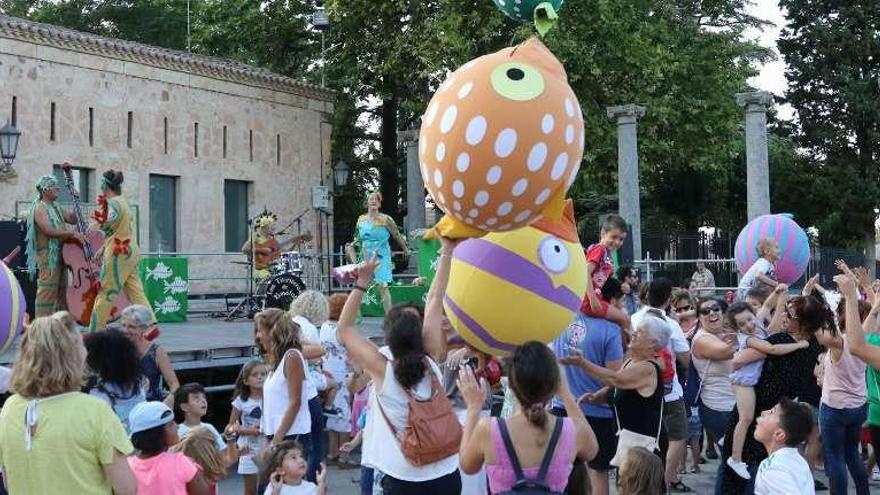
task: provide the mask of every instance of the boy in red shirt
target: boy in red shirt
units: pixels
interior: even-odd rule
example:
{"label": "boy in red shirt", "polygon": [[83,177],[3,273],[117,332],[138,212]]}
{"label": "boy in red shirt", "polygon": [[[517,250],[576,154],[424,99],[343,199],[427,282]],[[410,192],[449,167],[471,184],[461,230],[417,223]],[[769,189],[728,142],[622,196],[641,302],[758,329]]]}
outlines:
{"label": "boy in red shirt", "polygon": [[623,218],[612,213],[606,217],[602,224],[600,242],[589,246],[585,253],[588,265],[588,275],[586,295],[582,304],[581,310],[585,315],[608,320],[618,325],[623,329],[627,329],[630,325],[629,319],[625,312],[604,300],[601,294],[601,290],[607,279],[613,275],[614,269],[611,255],[621,247],[627,236],[627,227]]}

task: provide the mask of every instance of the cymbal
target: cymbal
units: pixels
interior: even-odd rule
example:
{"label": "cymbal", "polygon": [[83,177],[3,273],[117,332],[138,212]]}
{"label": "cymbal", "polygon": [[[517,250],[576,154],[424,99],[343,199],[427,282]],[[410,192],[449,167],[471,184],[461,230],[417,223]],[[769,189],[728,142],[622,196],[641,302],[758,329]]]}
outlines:
{"label": "cymbal", "polygon": [[249,261],[231,261],[228,263],[240,265],[250,266],[253,264]]}

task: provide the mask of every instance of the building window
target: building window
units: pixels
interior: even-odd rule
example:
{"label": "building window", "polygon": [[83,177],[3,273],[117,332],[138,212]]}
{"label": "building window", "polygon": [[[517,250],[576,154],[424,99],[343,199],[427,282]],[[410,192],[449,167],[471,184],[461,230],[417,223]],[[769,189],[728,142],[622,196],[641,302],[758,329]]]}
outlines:
{"label": "building window", "polygon": [[168,118],[164,116],[163,123],[164,126],[163,129],[164,154],[168,155]]}
{"label": "building window", "polygon": [[[91,197],[91,178],[93,170],[86,168],[76,167],[72,167],[71,174],[75,189],[79,192],[80,200],[83,204],[89,202]],[[66,186],[63,170],[61,165],[53,165],[53,176],[58,180],[60,193],[58,201],[67,204],[72,204],[72,199]]]}
{"label": "building window", "polygon": [[194,123],[194,131],[193,129],[194,134],[193,143],[194,147],[193,149],[194,153],[194,157],[198,157],[199,155],[198,149],[199,129],[199,125],[196,121],[196,123]]}
{"label": "building window", "polygon": [[238,252],[248,239],[248,227],[247,222],[248,218],[249,188],[249,182],[234,180],[224,180],[224,187],[225,250],[228,252]]}
{"label": "building window", "polygon": [[177,247],[176,240],[177,212],[176,204],[177,196],[177,177],[160,175],[150,175],[149,216],[149,248],[151,252],[175,252]]}
{"label": "building window", "polygon": [[133,121],[133,112],[129,111],[127,114],[127,132],[126,143],[128,148],[132,148]]}
{"label": "building window", "polygon": [[17,97],[13,95],[12,99],[11,114],[11,124],[16,127],[17,127]]}
{"label": "building window", "polygon": [[254,159],[254,155],[253,153],[254,147],[253,130],[249,130],[249,159],[252,163]]}
{"label": "building window", "polygon": [[56,112],[56,103],[51,101],[50,108],[50,134],[49,138],[51,142],[56,140],[55,120]]}
{"label": "building window", "polygon": [[227,126],[223,125],[222,136],[222,156],[224,159],[227,158]]}
{"label": "building window", "polygon": [[94,146],[94,108],[89,106],[88,112],[89,116],[88,131],[88,135],[89,147]]}
{"label": "building window", "polygon": [[276,134],[276,165],[280,166],[281,162],[281,138],[280,134]]}

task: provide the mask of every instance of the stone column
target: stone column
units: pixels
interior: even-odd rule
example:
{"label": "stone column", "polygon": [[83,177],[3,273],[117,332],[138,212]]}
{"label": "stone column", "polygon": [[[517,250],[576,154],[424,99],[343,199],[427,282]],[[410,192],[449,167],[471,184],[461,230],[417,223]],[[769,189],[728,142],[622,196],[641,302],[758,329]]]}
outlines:
{"label": "stone column", "polygon": [[637,128],[638,120],[647,112],[645,107],[633,104],[608,107],[607,112],[608,117],[616,121],[618,128],[618,179],[619,213],[630,226],[633,245],[633,255],[635,260],[640,260],[642,256],[640,212],[639,170]]}
{"label": "stone column", "polygon": [[402,143],[406,149],[407,169],[406,179],[407,189],[407,196],[406,200],[407,210],[404,227],[407,232],[417,229],[425,228],[425,186],[421,175],[418,152],[419,129],[398,131],[398,143]]}
{"label": "stone column", "polygon": [[[406,174],[407,194],[406,202],[407,206],[407,213],[404,223],[404,228],[407,233],[407,241],[413,251],[419,248],[408,234],[416,229],[422,229],[426,227],[425,188],[421,173],[418,152],[419,132],[417,128],[398,132],[398,142],[403,144],[406,150],[407,170]],[[409,270],[418,270],[418,255],[412,255],[409,259]]]}
{"label": "stone column", "polygon": [[748,221],[770,212],[769,169],[767,127],[766,111],[768,105],[773,101],[770,93],[762,91],[739,93],[735,95],[737,103],[745,108],[746,150],[747,166],[747,209]]}

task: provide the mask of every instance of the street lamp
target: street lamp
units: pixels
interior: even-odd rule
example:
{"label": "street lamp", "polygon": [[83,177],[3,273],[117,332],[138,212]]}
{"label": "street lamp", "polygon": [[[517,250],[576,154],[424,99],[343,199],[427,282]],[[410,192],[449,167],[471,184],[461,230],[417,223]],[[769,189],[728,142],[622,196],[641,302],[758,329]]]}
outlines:
{"label": "street lamp", "polygon": [[18,129],[7,121],[7,124],[0,129],[0,158],[2,158],[3,166],[3,171],[7,172],[11,170],[13,161],[16,157],[19,140],[21,133]]}
{"label": "street lamp", "polygon": [[325,87],[325,31],[329,28],[330,23],[323,6],[324,2],[323,0],[316,0],[315,3],[316,9],[312,15],[311,21],[313,28],[321,33],[321,73],[322,77],[320,86]]}
{"label": "street lamp", "polygon": [[348,164],[343,160],[339,160],[333,168],[334,190],[341,190],[345,188],[348,182],[350,174],[350,168]]}

